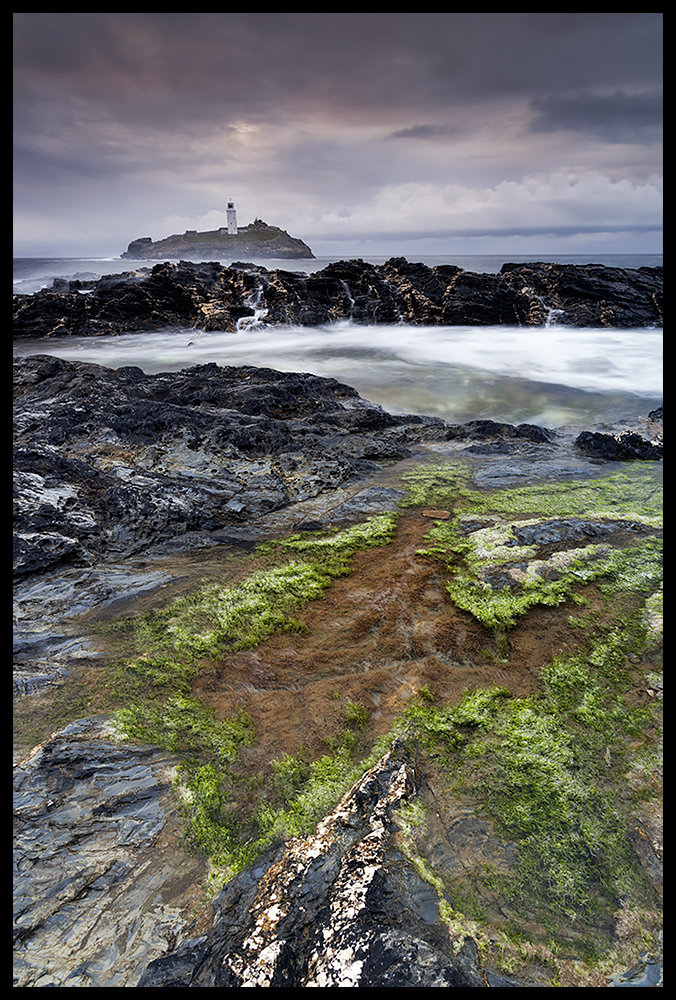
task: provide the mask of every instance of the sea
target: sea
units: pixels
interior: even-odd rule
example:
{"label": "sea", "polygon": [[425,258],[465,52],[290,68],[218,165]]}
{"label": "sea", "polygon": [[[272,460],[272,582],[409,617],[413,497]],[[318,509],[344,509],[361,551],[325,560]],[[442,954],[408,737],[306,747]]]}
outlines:
{"label": "sea", "polygon": [[[194,328],[174,328],[115,336],[14,341],[14,355],[43,353],[114,367],[134,365],[149,373],[180,370],[197,364],[248,365],[329,376],[354,387],[361,395],[391,412],[438,416],[455,424],[478,418],[516,423],[527,422],[545,426],[602,429],[620,421],[644,417],[662,403],[662,327],[623,329],[565,327],[553,309],[542,327],[365,325],[347,320],[319,327],[269,326],[262,312],[235,332],[209,332]],[[22,258],[14,258],[14,292],[29,293],[51,286],[55,277],[90,278],[153,266],[154,262],[109,258]],[[408,256],[427,265],[453,264],[473,272],[498,273],[505,262],[528,262],[532,257],[493,255]],[[538,256],[537,260],[580,265],[590,263],[626,268],[662,265],[663,255],[591,254],[581,255]],[[322,257],[310,260],[251,261],[271,269],[312,273],[343,257]],[[383,256],[359,258],[377,264],[389,259]]]}

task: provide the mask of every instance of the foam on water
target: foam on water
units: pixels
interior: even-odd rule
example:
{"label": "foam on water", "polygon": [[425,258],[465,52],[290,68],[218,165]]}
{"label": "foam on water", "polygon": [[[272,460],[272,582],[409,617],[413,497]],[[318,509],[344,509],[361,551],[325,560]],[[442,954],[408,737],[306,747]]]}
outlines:
{"label": "foam on water", "polygon": [[266,327],[263,315],[233,333],[181,329],[107,337],[15,342],[16,354],[43,353],[116,367],[136,365],[148,373],[179,370],[196,364],[247,365],[313,373],[346,382],[366,397],[392,411],[437,415],[454,422],[481,416],[513,422],[532,421],[550,425],[616,419],[624,415],[638,415],[659,404],[662,397],[661,372],[662,333],[658,330],[623,330],[563,328],[360,326],[346,321],[323,327]]}
{"label": "foam on water", "polygon": [[[560,326],[554,309],[543,327],[425,327],[401,325],[363,326],[347,321],[320,327],[270,327],[260,304],[252,300],[253,315],[243,320],[233,333],[180,329],[107,337],[15,341],[16,354],[46,353],[117,367],[134,364],[149,373],[178,370],[197,364],[252,365],[333,377],[356,388],[360,394],[393,412],[428,414],[459,422],[479,417],[516,422],[528,421],[553,426],[596,423],[645,414],[662,401],[662,329],[585,329]],[[53,276],[92,272],[110,274],[143,266],[152,267],[153,262],[80,259],[16,259],[14,274],[25,292],[30,284],[49,285]],[[585,257],[559,258],[559,263],[600,263],[622,267],[653,266],[662,262],[662,257],[602,255],[595,262]],[[499,272],[504,257],[424,257],[427,264],[453,263],[474,271]],[[265,262],[266,267],[282,266],[288,270],[317,271],[337,257],[309,261]],[[387,258],[371,258],[375,264]]]}

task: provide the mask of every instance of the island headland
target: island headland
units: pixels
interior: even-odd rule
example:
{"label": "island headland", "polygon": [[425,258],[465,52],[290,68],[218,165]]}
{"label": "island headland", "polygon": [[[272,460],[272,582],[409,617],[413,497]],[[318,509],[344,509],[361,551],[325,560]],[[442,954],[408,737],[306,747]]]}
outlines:
{"label": "island headland", "polygon": [[230,258],[241,255],[259,258],[292,259],[314,259],[314,255],[308,245],[300,239],[290,236],[285,230],[269,225],[258,218],[245,227],[225,227],[217,230],[201,232],[190,230],[155,241],[148,237],[137,238],[130,243],[126,251],[121,254],[121,259],[147,260],[183,259],[197,261],[214,258]]}

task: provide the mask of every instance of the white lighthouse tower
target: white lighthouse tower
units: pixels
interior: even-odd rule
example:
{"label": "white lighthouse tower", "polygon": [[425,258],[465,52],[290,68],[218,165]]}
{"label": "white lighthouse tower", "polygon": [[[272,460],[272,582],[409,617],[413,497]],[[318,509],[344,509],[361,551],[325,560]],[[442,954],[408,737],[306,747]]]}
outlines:
{"label": "white lighthouse tower", "polygon": [[238,232],[235,206],[233,201],[229,200],[227,204],[227,231],[229,235],[237,235]]}

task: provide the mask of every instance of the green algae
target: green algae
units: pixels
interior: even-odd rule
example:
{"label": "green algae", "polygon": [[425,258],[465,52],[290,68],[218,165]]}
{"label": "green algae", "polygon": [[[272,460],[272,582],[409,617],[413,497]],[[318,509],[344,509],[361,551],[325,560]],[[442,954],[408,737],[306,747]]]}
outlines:
{"label": "green algae", "polygon": [[311,601],[321,597],[334,579],[350,572],[350,558],[359,549],[385,544],[392,540],[397,522],[396,514],[384,514],[326,537],[306,538],[299,536],[260,547],[261,552],[285,558],[288,552],[302,554],[304,558],[292,559],[251,574],[242,582],[234,585],[210,584],[174,601],[164,609],[140,616],[129,623],[134,635],[133,642],[151,659],[163,658],[186,664],[200,658],[215,658],[229,651],[253,648],[275,633],[303,629],[292,615]]}
{"label": "green algae", "polygon": [[[623,592],[641,598],[637,612],[617,607],[611,627],[586,619],[594,638],[569,657],[558,657],[542,667],[540,692],[531,698],[514,699],[507,688],[478,688],[453,706],[438,705],[427,688],[365,757],[358,758],[359,740],[369,721],[361,705],[348,704],[345,728],[325,739],[330,751],[312,762],[302,751],[270,762],[266,788],[254,813],[244,822],[232,804],[242,777],[237,754],[251,736],[244,724],[237,735],[207,737],[197,724],[191,731],[187,707],[177,712],[176,696],[184,691],[198,658],[256,645],[273,632],[295,627],[294,610],[322,595],[335,577],[350,572],[350,558],[357,548],[390,542],[397,519],[390,514],[344,531],[313,537],[299,535],[258,549],[273,558],[293,557],[230,588],[208,587],[142,623],[140,631],[156,651],[130,665],[130,674],[149,682],[157,697],[169,690],[170,700],[160,709],[117,716],[126,734],[156,742],[158,731],[179,732],[171,746],[190,757],[181,770],[182,807],[188,820],[188,842],[210,862],[210,889],[215,890],[277,840],[309,833],[358,778],[403,734],[434,757],[454,782],[454,794],[481,802],[503,837],[518,846],[518,866],[507,875],[485,867],[480,876],[518,912],[524,927],[536,913],[548,929],[550,947],[566,921],[590,928],[590,954],[604,947],[593,936],[619,905],[650,908],[654,898],[631,845],[621,778],[630,766],[649,768],[651,711],[632,709],[627,702],[626,656],[652,647],[661,623],[661,549],[659,539],[642,537],[620,550],[604,544],[578,546],[538,560],[537,545],[520,545],[512,532],[514,521],[525,527],[553,518],[578,517],[623,521],[654,530],[660,525],[661,493],[651,474],[640,470],[581,482],[486,492],[471,489],[469,472],[461,466],[425,467],[412,477],[408,504],[444,506],[453,511],[453,519],[433,525],[425,553],[440,558],[449,571],[448,592],[457,605],[498,631],[513,627],[532,606],[581,599],[577,591],[594,581],[611,606]],[[422,876],[438,889],[442,917],[456,930],[472,934],[481,943],[496,939],[496,931],[473,924],[482,904],[468,889],[448,903],[448,878],[435,870],[420,844],[409,839],[409,856]],[[519,562],[525,567],[512,587],[493,587],[481,573],[508,570]],[[406,830],[412,831],[419,803],[413,802]]]}
{"label": "green algae", "polygon": [[489,806],[507,836],[517,842],[519,851],[519,874],[505,888],[511,898],[530,909],[547,907],[568,918],[592,923],[618,907],[622,899],[648,889],[629,839],[627,825],[621,821],[612,791],[605,789],[604,759],[594,739],[585,739],[583,730],[546,711],[546,706],[523,701],[514,705],[506,718],[500,722],[498,748],[492,748],[494,771],[485,783]]}
{"label": "green algae", "polygon": [[[209,861],[208,885],[213,892],[277,838],[309,831],[351,785],[360,771],[353,758],[370,717],[365,706],[349,700],[345,710],[346,728],[326,740],[333,751],[312,762],[288,756],[270,764],[274,794],[285,788],[283,806],[277,807],[264,803],[244,826],[232,803],[242,782],[248,787],[256,778],[243,779],[239,752],[255,740],[250,718],[241,710],[230,719],[218,720],[208,705],[189,694],[201,658],[216,658],[232,650],[253,648],[274,633],[301,628],[292,614],[310,601],[320,598],[334,579],[350,572],[350,561],[356,550],[390,543],[396,528],[397,514],[383,514],[341,531],[311,537],[298,535],[259,547],[262,554],[288,560],[251,574],[241,583],[230,585],[213,584],[173,601],[168,607],[127,622],[133,644],[146,652],[116,667],[112,687],[130,702],[115,712],[114,723],[119,738],[153,743],[183,757],[179,772],[181,807],[187,821],[186,842]],[[290,560],[287,553],[304,556]]]}
{"label": "green algae", "polygon": [[651,463],[634,462],[629,472],[618,472],[592,479],[571,480],[564,483],[550,482],[496,490],[471,489],[472,467],[465,463],[436,463],[422,464],[402,476],[409,492],[405,506],[452,506],[459,511],[476,515],[486,512],[512,516],[561,517],[588,516],[592,513],[608,519],[632,520],[654,527],[662,526],[663,497],[659,473]]}
{"label": "green algae", "polygon": [[446,588],[457,607],[469,612],[500,637],[535,605],[555,606],[567,600],[578,600],[576,588],[602,579],[606,591],[655,592],[661,585],[661,548],[657,538],[641,539],[621,551],[601,542],[566,548],[563,543],[538,560],[539,545],[521,543],[514,529],[522,530],[567,518],[579,518],[600,524],[616,523],[630,531],[659,529],[662,519],[662,492],[653,470],[635,468],[631,474],[617,473],[598,479],[536,485],[492,491],[480,491],[469,487],[469,470],[463,466],[423,465],[409,474],[410,494],[407,503],[445,503],[455,511],[452,520],[436,522],[427,534],[428,546],[420,554],[441,558],[450,573]]}
{"label": "green algae", "polygon": [[[403,824],[406,852],[422,876],[438,890],[440,900],[454,899],[442,913],[453,931],[471,933],[479,945],[514,954],[513,941],[507,940],[498,920],[475,922],[482,911],[481,894],[472,893],[472,879],[489,887],[509,904],[517,930],[539,920],[543,929],[541,941],[527,951],[531,960],[546,944],[547,960],[556,968],[555,951],[563,945],[568,950],[573,932],[575,952],[586,949],[597,964],[612,948],[604,929],[615,911],[625,907],[656,916],[657,900],[631,843],[632,820],[626,804],[625,774],[630,767],[650,768],[652,710],[632,708],[627,697],[631,682],[626,667],[627,652],[650,649],[654,640],[637,613],[631,623],[608,630],[608,634],[568,657],[559,657],[542,667],[540,692],[528,698],[511,698],[503,687],[472,690],[455,706],[434,706],[426,698],[409,707],[394,727],[409,732],[437,761],[437,766],[453,783],[453,798],[470,802],[493,821],[497,833],[517,847],[518,863],[507,875],[477,863],[473,876],[465,866],[466,884],[457,893],[452,875],[435,868],[425,856],[425,836],[413,836],[415,823]],[[424,820],[420,805],[409,811],[420,827]]]}
{"label": "green algae", "polygon": [[201,759],[206,756],[222,765],[233,762],[237,757],[239,747],[253,743],[253,728],[250,718],[241,710],[232,718],[225,720],[217,720],[212,709],[199,699],[180,695],[173,695],[159,704],[138,702],[117,710],[115,717],[115,727],[118,734],[123,737],[153,743],[187,758]]}
{"label": "green algae", "polygon": [[310,761],[303,754],[287,755],[270,762],[272,774],[271,787],[284,800],[280,806],[263,799],[249,819],[243,824],[230,807],[233,790],[224,771],[211,763],[191,770],[184,767],[181,779],[182,808],[188,820],[186,836],[189,845],[208,860],[207,888],[210,893],[218,892],[232,877],[246,868],[273,844],[292,838],[310,834],[321,819],[330,813],[340,799],[365,772],[376,763],[389,747],[389,740],[383,739],[376,743],[367,756],[356,759],[351,741],[341,741],[334,751]]}
{"label": "green algae", "polygon": [[[555,606],[567,600],[576,600],[574,588],[600,581],[603,589],[610,593],[653,591],[661,586],[661,546],[657,540],[645,540],[626,550],[612,550],[608,545],[592,545],[558,552],[544,560],[532,560],[525,569],[512,574],[512,584],[495,587],[489,582],[476,577],[471,569],[458,569],[447,583],[447,590],[457,606],[472,613],[478,620],[489,627],[500,629],[511,629],[523,614],[536,605]],[[462,546],[458,546],[454,552],[462,551]]]}
{"label": "green algae", "polygon": [[155,656],[145,655],[120,665],[113,675],[112,688],[125,695],[142,694],[148,697],[155,695],[162,696],[170,694],[189,694],[192,682],[199,672],[193,664],[187,664],[166,655],[159,654]]}

